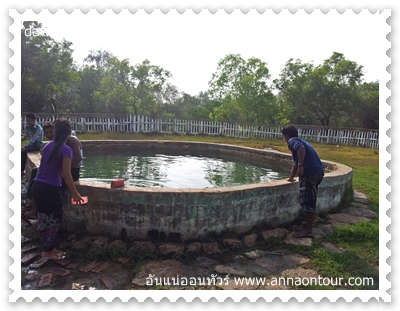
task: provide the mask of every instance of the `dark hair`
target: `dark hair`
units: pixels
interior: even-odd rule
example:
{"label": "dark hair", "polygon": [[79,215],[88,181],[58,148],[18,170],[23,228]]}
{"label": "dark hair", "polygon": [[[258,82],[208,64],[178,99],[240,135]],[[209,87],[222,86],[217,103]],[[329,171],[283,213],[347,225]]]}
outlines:
{"label": "dark hair", "polygon": [[45,121],[42,127],[43,131],[44,131],[48,128],[54,128],[54,124],[50,121]]}
{"label": "dark hair", "polygon": [[31,113],[28,113],[26,116],[26,118],[31,119],[36,121],[36,117],[35,114]]}
{"label": "dark hair", "polygon": [[298,137],[298,129],[293,125],[287,125],[283,127],[282,132],[283,135],[287,135],[291,138],[294,137]]}
{"label": "dark hair", "polygon": [[51,161],[56,158],[57,153],[62,144],[64,144],[68,138],[71,134],[72,128],[69,120],[67,119],[61,118],[63,119],[58,119],[54,122],[55,130],[54,141],[55,145],[49,157],[48,162]]}

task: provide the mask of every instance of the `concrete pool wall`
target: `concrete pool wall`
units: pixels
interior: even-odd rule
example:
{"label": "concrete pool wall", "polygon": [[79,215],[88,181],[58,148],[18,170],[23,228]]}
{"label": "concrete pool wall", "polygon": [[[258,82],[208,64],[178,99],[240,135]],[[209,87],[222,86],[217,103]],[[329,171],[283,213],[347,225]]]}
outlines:
{"label": "concrete pool wall", "polygon": [[[78,226],[84,227],[87,234],[108,234],[112,236],[119,236],[123,230],[129,238],[144,239],[155,235],[167,240],[179,239],[183,241],[205,238],[210,234],[226,232],[243,233],[261,225],[276,227],[293,222],[300,213],[299,194],[299,183],[283,180],[229,187],[209,188],[158,188],[127,186],[123,188],[111,188],[110,184],[91,182],[81,180],[75,183],[80,195],[89,195],[89,203],[83,206],[71,205],[67,195],[65,199],[64,206],[63,226],[68,230],[73,230]],[[216,156],[231,155],[241,158],[278,161],[292,166],[291,155],[272,150],[264,150],[223,144],[167,141],[82,141],[84,150],[98,150],[102,152],[119,148],[135,150],[149,150],[159,153],[171,151],[187,154],[194,151]],[[317,213],[326,212],[338,206],[346,192],[352,187],[352,169],[345,165],[322,160],[326,172],[318,194]],[[40,153],[30,153],[26,169],[28,178],[32,168],[40,166]]]}

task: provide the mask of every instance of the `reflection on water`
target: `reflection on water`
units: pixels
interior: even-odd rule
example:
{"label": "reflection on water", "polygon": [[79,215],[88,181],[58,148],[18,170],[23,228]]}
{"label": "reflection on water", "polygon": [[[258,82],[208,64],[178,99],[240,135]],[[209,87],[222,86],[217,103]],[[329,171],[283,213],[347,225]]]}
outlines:
{"label": "reflection on water", "polygon": [[173,155],[146,153],[141,152],[134,155],[130,152],[122,151],[113,151],[113,154],[104,154],[100,151],[85,151],[81,172],[81,180],[108,182],[114,179],[124,179],[126,185],[146,187],[191,188],[200,188],[230,186],[263,182],[286,178],[290,173],[290,168],[274,163],[259,163],[253,160],[240,161],[228,155],[221,158],[207,157],[200,155]]}

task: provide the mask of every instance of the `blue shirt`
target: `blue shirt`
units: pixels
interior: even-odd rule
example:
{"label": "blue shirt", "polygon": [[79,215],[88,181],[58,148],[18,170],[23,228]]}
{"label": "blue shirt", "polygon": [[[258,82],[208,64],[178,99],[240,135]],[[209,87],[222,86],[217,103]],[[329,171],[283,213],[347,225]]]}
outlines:
{"label": "blue shirt", "polygon": [[297,167],[298,163],[298,151],[301,146],[304,146],[305,150],[305,154],[303,166],[304,168],[304,176],[309,176],[315,174],[320,174],[324,175],[324,170],[320,159],[316,152],[311,145],[307,142],[297,137],[293,137],[288,140],[288,145],[289,149],[292,153],[292,157]]}
{"label": "blue shirt", "polygon": [[42,127],[38,124],[37,123],[32,127],[26,126],[25,131],[26,129],[25,137],[28,137],[29,139],[28,143],[27,143],[22,147],[25,148],[31,146],[36,146],[40,149],[42,148],[43,144],[43,131]]}

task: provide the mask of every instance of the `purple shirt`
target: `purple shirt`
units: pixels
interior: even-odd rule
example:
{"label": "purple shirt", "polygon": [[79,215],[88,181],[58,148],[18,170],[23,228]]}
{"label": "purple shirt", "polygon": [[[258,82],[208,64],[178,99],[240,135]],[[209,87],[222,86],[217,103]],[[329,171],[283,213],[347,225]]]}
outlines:
{"label": "purple shirt", "polygon": [[37,175],[34,181],[42,182],[54,186],[62,187],[62,162],[64,157],[68,157],[72,159],[72,149],[65,144],[61,145],[58,151],[57,156],[53,161],[48,162],[49,157],[55,145],[54,141],[51,141],[43,148],[41,160]]}

